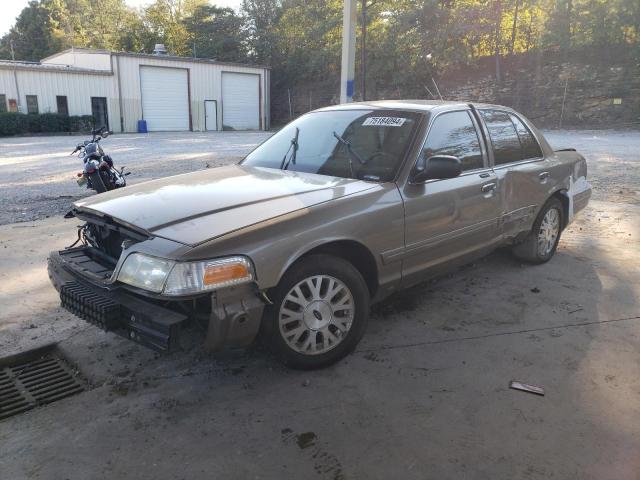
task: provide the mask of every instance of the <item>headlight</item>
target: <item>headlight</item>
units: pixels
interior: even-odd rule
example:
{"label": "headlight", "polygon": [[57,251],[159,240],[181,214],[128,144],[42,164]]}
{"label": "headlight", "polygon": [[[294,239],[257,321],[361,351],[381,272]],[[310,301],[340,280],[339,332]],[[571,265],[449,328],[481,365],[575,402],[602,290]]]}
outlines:
{"label": "headlight", "polygon": [[158,293],[162,292],[166,279],[174,264],[174,262],[137,253],[133,253],[127,257],[118,275],[118,280],[124,283],[147,290]]}
{"label": "headlight", "polygon": [[219,260],[181,263],[176,263],[169,276],[163,293],[170,295],[181,295],[213,290],[221,288],[250,282],[254,279],[252,267],[249,261],[243,257],[230,257]]}
{"label": "headlight", "polygon": [[239,256],[213,260],[190,262],[176,262],[134,253],[127,257],[118,275],[118,280],[127,284],[157,293],[162,293],[166,295],[184,295],[198,293],[249,282],[254,279],[252,266],[248,259]]}

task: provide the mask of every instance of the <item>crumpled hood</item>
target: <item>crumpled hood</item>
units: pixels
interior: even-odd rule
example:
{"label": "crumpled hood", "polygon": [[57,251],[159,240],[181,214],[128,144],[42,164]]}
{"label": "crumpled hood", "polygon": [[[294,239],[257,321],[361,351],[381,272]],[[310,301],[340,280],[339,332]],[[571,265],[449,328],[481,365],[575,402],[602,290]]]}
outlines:
{"label": "crumpled hood", "polygon": [[146,182],[86,198],[75,203],[77,209],[108,216],[158,236],[190,245],[194,245],[272,218],[375,187],[373,184],[357,180],[298,172],[238,165],[230,165]]}

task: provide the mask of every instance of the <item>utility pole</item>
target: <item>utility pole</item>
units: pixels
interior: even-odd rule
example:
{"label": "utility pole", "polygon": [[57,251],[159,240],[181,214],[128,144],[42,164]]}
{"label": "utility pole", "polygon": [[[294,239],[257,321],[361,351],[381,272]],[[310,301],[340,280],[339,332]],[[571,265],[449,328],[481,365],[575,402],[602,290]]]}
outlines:
{"label": "utility pole", "polygon": [[11,54],[12,60],[12,61],[16,61],[15,60],[14,43],[12,39],[9,41]]}
{"label": "utility pole", "polygon": [[366,46],[367,24],[367,0],[362,0],[362,27],[361,50],[361,80],[362,100],[365,101],[366,99]]}
{"label": "utility pole", "polygon": [[348,103],[353,101],[354,89],[355,65],[355,55],[357,11],[357,0],[344,0],[343,21],[342,56],[341,69],[340,96],[340,103]]}

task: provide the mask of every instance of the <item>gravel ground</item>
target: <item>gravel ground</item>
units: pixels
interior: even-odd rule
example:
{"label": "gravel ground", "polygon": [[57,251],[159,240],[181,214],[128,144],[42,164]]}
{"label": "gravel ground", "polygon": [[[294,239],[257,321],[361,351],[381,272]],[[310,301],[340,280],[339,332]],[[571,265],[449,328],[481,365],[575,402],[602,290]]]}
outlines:
{"label": "gravel ground", "polygon": [[[0,356],[54,342],[90,383],[89,391],[0,422],[0,479],[132,479],[141,480],[282,478],[347,479],[532,479],[637,480],[640,469],[640,249],[640,132],[583,132],[553,131],[546,134],[555,148],[575,146],[587,157],[594,194],[590,205],[563,234],[556,257],[543,266],[524,265],[502,250],[436,281],[419,285],[374,307],[366,335],[354,353],[336,365],[317,372],[288,371],[263,352],[254,350],[211,356],[198,349],[161,356],[117,336],[98,330],[64,311],[46,273],[47,251],[63,248],[75,235],[76,222],[58,217],[0,226]],[[8,198],[7,164],[14,169],[14,181],[38,190],[37,181],[18,180],[20,163],[14,158],[2,163],[3,207]],[[541,397],[508,389],[511,378],[545,387],[546,395]],[[183,145],[198,134],[176,135],[174,155],[183,155]],[[178,163],[202,169],[203,157],[188,156]],[[241,143],[256,134],[222,134]],[[74,189],[65,175],[53,187]],[[134,135],[108,139],[130,144]],[[174,174],[179,171],[169,158],[164,160]],[[52,139],[11,139],[17,143]],[[36,157],[24,162],[35,170]]]}
{"label": "gravel ground", "polygon": [[[81,171],[82,163],[77,157],[68,155],[77,144],[88,137],[76,136],[54,136],[50,137],[30,137],[0,138],[0,202],[3,206],[0,212],[0,225],[41,219],[66,213],[71,202],[94,192],[78,186],[75,180],[77,172]],[[112,157],[117,167],[125,166],[133,173],[126,179],[131,183],[178,174],[238,161],[269,136],[269,132],[222,132],[190,133],[163,133],[115,135],[103,140],[103,148]]]}
{"label": "gravel ground", "polygon": [[629,203],[640,206],[640,131],[634,130],[615,131],[611,130],[578,131],[572,130],[552,130],[543,132],[554,149],[570,147],[575,148],[587,158],[588,164],[588,176],[594,191],[594,199]]}

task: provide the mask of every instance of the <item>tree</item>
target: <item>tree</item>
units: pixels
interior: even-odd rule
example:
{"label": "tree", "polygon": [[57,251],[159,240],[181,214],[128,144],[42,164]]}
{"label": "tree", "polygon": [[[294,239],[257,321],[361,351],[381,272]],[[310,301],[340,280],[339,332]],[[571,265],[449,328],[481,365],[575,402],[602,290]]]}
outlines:
{"label": "tree", "polygon": [[276,32],[277,27],[282,15],[283,7],[280,0],[243,0],[242,5],[242,10],[245,21],[245,26],[247,30],[247,38],[248,54],[257,62],[272,65],[279,61],[277,50],[278,48],[278,38]]}
{"label": "tree", "polygon": [[[71,46],[150,52],[155,43],[164,43],[172,54],[266,64],[272,66],[271,83],[274,94],[302,84],[314,84],[329,91],[337,91],[340,63],[343,0],[243,0],[241,14],[216,6],[210,0],[157,0],[142,10],[129,9],[124,0],[32,0],[21,13],[12,29],[0,41],[0,58],[11,58],[10,41],[14,43],[16,59],[36,60]],[[451,70],[476,65],[485,57],[496,62],[496,76],[502,76],[502,56],[506,53],[515,56],[522,52],[562,50],[566,53],[597,46],[601,51],[617,45],[629,46],[618,51],[629,52],[640,61],[640,0],[367,0],[367,83],[371,98],[408,96],[413,97],[435,96],[431,79]]]}
{"label": "tree", "polygon": [[143,39],[140,35],[142,24],[141,17],[121,0],[33,0],[22,11],[13,27],[0,43],[0,58],[10,58],[10,40],[14,43],[16,59],[36,61],[71,46],[136,51],[143,47]]}
{"label": "tree", "polygon": [[217,59],[223,61],[243,61],[247,59],[246,38],[246,29],[243,18],[239,16],[230,8],[220,8],[209,5],[199,5],[191,15],[183,21],[193,48],[193,56]]}
{"label": "tree", "polygon": [[56,33],[55,26],[50,16],[50,9],[48,3],[41,3],[36,0],[32,0],[21,12],[17,19],[15,24],[2,39],[0,49],[0,58],[11,58],[11,52],[10,43],[13,42],[16,60],[37,61],[64,48],[64,43]]}

